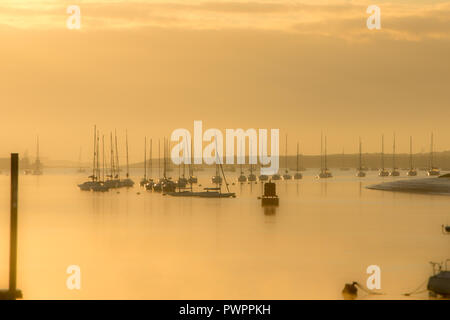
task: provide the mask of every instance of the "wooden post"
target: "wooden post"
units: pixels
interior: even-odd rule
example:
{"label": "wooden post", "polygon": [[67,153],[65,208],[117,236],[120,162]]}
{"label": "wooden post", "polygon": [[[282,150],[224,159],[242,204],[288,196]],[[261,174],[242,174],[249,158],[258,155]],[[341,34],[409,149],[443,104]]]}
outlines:
{"label": "wooden post", "polygon": [[17,153],[13,153],[11,156],[11,186],[10,209],[10,254],[9,277],[9,290],[5,291],[0,291],[0,299],[7,299],[14,300],[22,297],[20,290],[17,290],[17,248],[18,210],[18,189],[19,161],[19,157]]}

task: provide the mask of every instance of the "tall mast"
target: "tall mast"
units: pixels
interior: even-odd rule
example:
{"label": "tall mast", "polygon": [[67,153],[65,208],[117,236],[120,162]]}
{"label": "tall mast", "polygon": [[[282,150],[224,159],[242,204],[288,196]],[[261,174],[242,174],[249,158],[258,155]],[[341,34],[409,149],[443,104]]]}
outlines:
{"label": "tall mast", "polygon": [[96,175],[96,135],[97,133],[96,126],[94,126],[94,133],[93,154],[93,168],[92,179],[94,182]]}
{"label": "tall mast", "polygon": [[361,136],[359,139],[359,169],[361,172],[362,168],[362,147]]}
{"label": "tall mast", "polygon": [[396,139],[395,133],[394,133],[393,148],[393,169],[396,169],[395,158],[395,154],[396,142],[395,137]]}
{"label": "tall mast", "polygon": [[382,151],[381,155],[382,163],[382,169],[384,172],[385,167],[384,160],[384,133],[382,136]]}
{"label": "tall mast", "polygon": [[412,148],[412,136],[410,136],[410,168],[412,171],[413,167],[413,156],[412,151],[413,153]]}
{"label": "tall mast", "polygon": [[118,152],[118,148],[117,133],[115,129],[115,145],[116,157],[116,161],[117,175],[120,180],[120,168]]}
{"label": "tall mast", "polygon": [[145,136],[144,143],[144,180],[147,180],[147,162],[146,158],[147,154],[147,139]]}
{"label": "tall mast", "polygon": [[36,170],[39,171],[40,169],[40,162],[39,147],[39,136],[37,136],[37,149],[36,164]]}
{"label": "tall mast", "polygon": [[329,169],[327,167],[327,136],[325,136],[325,140],[324,143],[325,141],[324,152],[324,160],[325,170]]}
{"label": "tall mast", "polygon": [[194,175],[193,171],[194,157],[193,152],[193,148],[192,137],[191,140],[191,159],[190,163],[191,162],[189,166],[189,175],[192,176]]}
{"label": "tall mast", "polygon": [[299,144],[297,141],[297,151],[296,166],[296,170],[298,173],[299,169]]}
{"label": "tall mast", "polygon": [[150,177],[152,177],[152,139],[150,139],[150,153],[149,157],[150,159],[149,158],[150,162]]}
{"label": "tall mast", "polygon": [[320,158],[320,162],[321,172],[323,172],[323,168],[324,170],[323,165],[323,132],[321,132],[321,145]]}
{"label": "tall mast", "polygon": [[99,135],[99,131],[97,131],[97,171],[97,181],[100,181],[101,176],[100,173],[100,147],[99,140],[100,142]]}
{"label": "tall mast", "polygon": [[158,175],[160,179],[161,177],[161,171],[160,173],[161,169],[160,171],[161,166],[160,164],[161,156],[160,143],[160,139],[158,139]]}
{"label": "tall mast", "polygon": [[115,170],[114,155],[113,140],[112,136],[112,132],[110,132],[110,141],[111,157],[110,162],[111,160],[111,179],[115,179]]}
{"label": "tall mast", "polygon": [[288,173],[288,168],[287,153],[288,153],[287,150],[288,145],[287,144],[287,135],[286,133],[285,142],[285,172]]}
{"label": "tall mast", "polygon": [[105,148],[104,139],[104,135],[102,135],[102,150],[103,148],[102,157],[103,166],[102,171],[102,180],[104,183],[105,179]]}
{"label": "tall mast", "polygon": [[431,137],[430,150],[430,169],[433,169],[434,168],[433,153],[433,133],[431,133]]}
{"label": "tall mast", "polygon": [[166,178],[166,154],[167,146],[166,139],[164,136],[164,152],[163,167],[164,165],[163,170],[163,177]]}
{"label": "tall mast", "polygon": [[126,154],[127,168],[126,177],[129,178],[129,161],[128,144],[128,138],[127,129],[126,132]]}

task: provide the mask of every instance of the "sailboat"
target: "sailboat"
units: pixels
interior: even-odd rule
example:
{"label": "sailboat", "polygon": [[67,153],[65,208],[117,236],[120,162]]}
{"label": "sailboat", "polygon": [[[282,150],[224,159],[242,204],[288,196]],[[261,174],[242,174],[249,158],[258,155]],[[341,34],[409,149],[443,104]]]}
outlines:
{"label": "sailboat", "polygon": [[[272,175],[271,180],[274,181],[281,180],[281,176],[277,171],[276,173]],[[278,155],[277,155],[278,157],[280,156]]]}
{"label": "sailboat", "polygon": [[385,169],[384,156],[384,135],[382,135],[382,144],[381,161],[381,167],[378,174],[380,177],[384,177],[389,176],[389,172]]}
{"label": "sailboat", "polygon": [[429,168],[427,172],[427,175],[430,176],[439,176],[440,174],[440,169],[434,166],[433,141],[433,132],[431,135],[430,153],[429,164]]}
{"label": "sailboat", "polygon": [[152,143],[152,139],[150,139],[150,150],[149,157],[150,165],[149,163],[150,178],[147,179],[147,182],[145,186],[146,190],[153,190],[153,187],[155,183],[153,179],[151,178],[152,176]]}
{"label": "sailboat", "polygon": [[128,135],[126,130],[126,171],[126,179],[124,179],[121,183],[122,186],[125,187],[132,187],[134,186],[134,182],[129,176],[129,158],[128,139]]}
{"label": "sailboat", "polygon": [[410,157],[409,161],[410,163],[410,168],[408,172],[407,171],[407,176],[417,176],[417,172],[413,165],[413,159],[412,142],[412,136],[410,136]]}
{"label": "sailboat", "polygon": [[250,173],[247,178],[248,181],[251,182],[255,182],[257,179],[256,175],[253,172],[253,164],[250,162],[252,162],[251,157],[252,159],[252,153],[251,148],[248,149],[250,150],[249,157]]}
{"label": "sailboat", "polygon": [[34,164],[34,168],[32,172],[32,175],[41,175],[43,174],[41,160],[40,162],[39,147],[39,135],[37,138],[37,153],[36,160]]}
{"label": "sailboat", "polygon": [[400,174],[401,173],[397,170],[396,163],[395,153],[396,149],[396,139],[395,134],[394,132],[393,149],[393,167],[390,173],[388,174],[391,176],[399,176]]}
{"label": "sailboat", "polygon": [[[258,181],[264,182],[262,181],[267,181],[269,180],[269,176],[265,174],[260,174],[258,178],[260,180]],[[264,156],[264,151],[265,151],[264,147],[264,143],[262,146],[262,153]]]}
{"label": "sailboat", "polygon": [[197,176],[194,175],[194,162],[193,145],[191,140],[191,162],[189,165],[189,176],[188,183],[192,185],[198,183],[198,179]]}
{"label": "sailboat", "polygon": [[147,154],[147,139],[145,136],[144,141],[144,175],[140,182],[140,186],[143,187],[148,183],[147,174],[147,158],[146,160]]}
{"label": "sailboat", "polygon": [[[230,192],[228,184],[226,180],[226,177],[224,173],[223,167],[219,160],[218,151],[216,152],[216,176],[220,177],[220,180],[216,178],[216,187],[212,188],[208,187],[203,189],[205,191],[199,192],[193,192],[191,187],[191,191],[181,191],[177,192],[174,190],[165,194],[172,196],[189,197],[213,198],[225,198],[236,197],[235,193]],[[221,187],[222,185],[222,176],[224,180],[227,191],[226,193],[222,193]],[[216,150],[217,150],[217,139],[216,141]],[[220,172],[223,175],[220,176]]]}
{"label": "sailboat", "polygon": [[292,178],[293,177],[289,174],[288,167],[288,163],[287,146],[287,136],[286,134],[285,155],[285,174],[283,175],[283,179],[286,180],[291,180]]}
{"label": "sailboat", "polygon": [[[159,180],[153,186],[153,191],[158,192],[162,192],[162,185],[164,180],[165,179],[161,177],[161,156],[160,143],[160,139],[158,139],[158,174]],[[164,170],[164,174],[165,176],[165,172]],[[165,144],[165,139],[164,142]]]}
{"label": "sailboat", "polygon": [[359,140],[359,165],[358,170],[356,174],[357,177],[365,177],[366,175],[367,174],[363,171],[362,162],[362,146],[361,137]]}
{"label": "sailboat", "polygon": [[95,192],[106,192],[110,189],[109,188],[105,183],[105,157],[104,140],[104,136],[102,136],[102,147],[103,151],[102,160],[102,175],[100,172],[100,165],[99,161],[100,156],[99,145],[99,135],[97,132],[97,150],[96,155],[97,153],[96,174],[96,180],[92,185],[91,190]]}
{"label": "sailboat", "polygon": [[245,156],[243,151],[242,153],[242,145],[241,148],[241,155],[244,155],[244,159],[241,158],[239,162],[241,162],[240,165],[240,176],[238,178],[238,182],[243,183],[247,182],[247,178],[243,170],[243,166],[242,162],[246,163],[245,162]]}
{"label": "sailboat", "polygon": [[247,182],[247,177],[244,175],[243,168],[242,164],[240,164],[240,176],[238,178],[238,182],[242,183]]}
{"label": "sailboat", "polygon": [[164,169],[163,180],[161,181],[161,185],[162,191],[166,193],[169,192],[173,192],[176,190],[177,186],[175,182],[169,177],[167,177],[167,172],[169,160],[169,140],[168,138],[166,143],[166,139],[164,139]]}
{"label": "sailboat", "polygon": [[299,143],[297,143],[297,148],[296,165],[296,172],[294,176],[294,179],[297,180],[302,179],[303,176],[302,175],[299,171]]}
{"label": "sailboat", "polygon": [[[323,135],[321,135],[321,170],[317,177],[318,178],[322,179],[327,178],[331,178],[332,176],[332,174],[327,167],[327,139],[326,135],[324,140],[323,138]],[[325,143],[324,149],[323,146],[323,139]]]}
{"label": "sailboat", "polygon": [[113,140],[112,131],[110,134],[110,164],[111,168],[110,169],[110,174],[106,176],[109,178],[105,181],[105,185],[109,187],[110,188],[118,188],[120,183],[118,176],[117,170],[116,169],[116,165]]}

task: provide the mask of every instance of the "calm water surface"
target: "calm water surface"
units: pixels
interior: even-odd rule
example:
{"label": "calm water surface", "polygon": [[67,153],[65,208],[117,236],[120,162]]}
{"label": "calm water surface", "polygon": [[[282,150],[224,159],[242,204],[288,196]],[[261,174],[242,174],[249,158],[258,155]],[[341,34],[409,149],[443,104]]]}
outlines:
{"label": "calm water surface", "polygon": [[[358,180],[352,171],[346,172],[334,171],[335,177],[327,181],[314,179],[317,170],[306,171],[302,181],[277,181],[280,206],[274,211],[264,210],[257,199],[262,193],[262,184],[229,186],[238,196],[234,199],[174,198],[142,190],[138,187],[100,194],[79,191],[76,185],[86,179],[70,170],[47,169],[43,176],[20,176],[18,283],[26,299],[298,299],[342,299],[341,290],[346,282],[356,281],[366,284],[366,268],[373,264],[381,266],[381,289],[386,295],[373,297],[360,294],[361,299],[384,298],[403,298],[402,293],[412,291],[427,279],[431,272],[428,261],[442,261],[450,257],[450,237],[441,234],[441,224],[450,223],[450,196],[382,192],[365,189],[366,185],[383,181],[371,171],[367,177]],[[0,175],[0,288],[7,288],[9,226],[9,176]],[[70,265],[81,266],[82,286],[80,292],[66,289],[66,268]],[[199,172],[200,183],[207,185],[212,172]],[[236,181],[237,173],[228,173],[229,181]],[[141,173],[136,170],[132,179],[139,181]],[[427,298],[427,292],[412,298]]]}

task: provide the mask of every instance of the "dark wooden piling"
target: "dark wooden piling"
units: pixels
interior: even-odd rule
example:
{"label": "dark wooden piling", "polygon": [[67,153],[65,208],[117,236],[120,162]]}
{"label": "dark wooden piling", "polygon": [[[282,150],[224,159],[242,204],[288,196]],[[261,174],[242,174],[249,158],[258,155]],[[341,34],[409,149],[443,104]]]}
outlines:
{"label": "dark wooden piling", "polygon": [[11,155],[11,185],[10,208],[10,249],[9,282],[9,290],[5,291],[0,291],[0,299],[5,299],[14,300],[23,296],[20,290],[17,290],[17,252],[18,220],[18,187],[19,165],[19,155],[16,153],[11,154]]}

